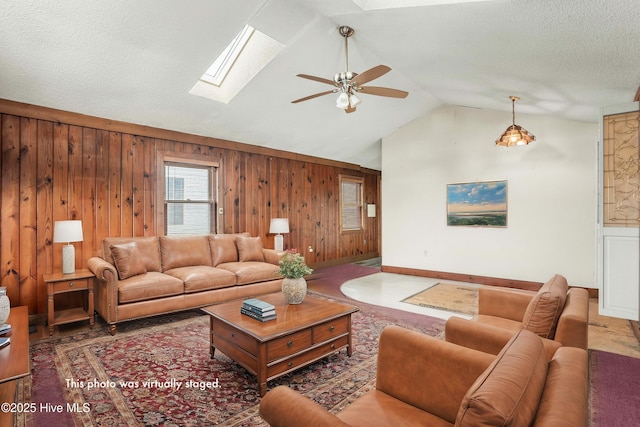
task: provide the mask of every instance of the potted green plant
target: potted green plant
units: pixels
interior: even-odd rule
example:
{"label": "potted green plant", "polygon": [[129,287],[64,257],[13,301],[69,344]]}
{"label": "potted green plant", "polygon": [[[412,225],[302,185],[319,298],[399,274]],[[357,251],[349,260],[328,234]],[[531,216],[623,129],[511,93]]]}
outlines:
{"label": "potted green plant", "polygon": [[288,304],[300,304],[306,295],[307,285],[304,276],[312,273],[313,271],[310,267],[306,265],[304,257],[295,250],[287,250],[279,262],[279,269],[276,273],[284,277],[282,284],[282,291]]}

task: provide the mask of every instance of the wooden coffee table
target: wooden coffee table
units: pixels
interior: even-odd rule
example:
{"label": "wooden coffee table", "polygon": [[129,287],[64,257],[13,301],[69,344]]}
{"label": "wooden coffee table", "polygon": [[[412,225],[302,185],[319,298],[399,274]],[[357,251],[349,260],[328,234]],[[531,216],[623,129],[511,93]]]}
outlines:
{"label": "wooden coffee table", "polygon": [[210,351],[212,359],[217,348],[258,378],[260,396],[264,396],[268,381],[284,375],[346,348],[350,357],[352,352],[351,315],[360,309],[354,306],[329,301],[308,295],[302,303],[297,305],[287,304],[281,292],[256,297],[276,306],[277,319],[263,323],[239,312],[243,299],[203,308],[210,317]]}

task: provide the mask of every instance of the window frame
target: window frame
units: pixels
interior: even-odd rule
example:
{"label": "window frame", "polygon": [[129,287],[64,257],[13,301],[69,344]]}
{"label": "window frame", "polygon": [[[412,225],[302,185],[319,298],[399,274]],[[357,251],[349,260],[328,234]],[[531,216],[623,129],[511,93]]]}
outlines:
{"label": "window frame", "polygon": [[[345,175],[340,174],[339,178],[340,224],[340,234],[355,233],[360,233],[365,230],[364,209],[365,204],[364,201],[364,177]],[[359,186],[358,193],[359,202],[348,206],[356,206],[359,216],[359,228],[345,228],[344,219],[344,212],[343,187],[344,183],[352,183]]]}
{"label": "window frame", "polygon": [[223,212],[219,210],[218,197],[220,193],[218,173],[219,175],[219,163],[203,156],[196,156],[182,155],[179,153],[166,153],[158,152],[156,165],[157,181],[157,187],[156,189],[158,204],[163,206],[156,210],[156,229],[157,235],[167,235],[167,223],[168,219],[167,210],[165,166],[172,164],[179,167],[210,168],[209,185],[209,196],[207,201],[189,201],[189,203],[206,203],[210,205],[210,222],[209,233],[218,233],[220,224],[223,222],[219,216]]}

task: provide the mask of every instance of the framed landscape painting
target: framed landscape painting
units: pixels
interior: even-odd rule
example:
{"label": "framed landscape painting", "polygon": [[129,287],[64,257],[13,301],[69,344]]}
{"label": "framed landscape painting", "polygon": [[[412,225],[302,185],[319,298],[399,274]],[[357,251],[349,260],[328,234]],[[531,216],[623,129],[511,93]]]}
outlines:
{"label": "framed landscape painting", "polygon": [[503,181],[492,181],[465,183],[447,184],[447,226],[453,226],[503,227],[507,227],[507,180]]}

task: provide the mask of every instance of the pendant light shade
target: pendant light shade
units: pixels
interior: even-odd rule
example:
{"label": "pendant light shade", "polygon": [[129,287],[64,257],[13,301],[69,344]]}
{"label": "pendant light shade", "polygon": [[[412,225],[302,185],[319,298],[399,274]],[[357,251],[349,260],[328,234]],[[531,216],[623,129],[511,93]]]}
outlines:
{"label": "pendant light shade", "polygon": [[508,127],[496,142],[496,146],[503,146],[526,145],[535,140],[535,136],[525,129],[520,126],[515,124],[515,102],[521,98],[514,96],[510,96],[512,103],[512,125]]}
{"label": "pendant light shade", "polygon": [[336,101],[336,107],[342,109],[347,108],[349,105],[349,97],[348,93],[342,92],[339,96]]}

